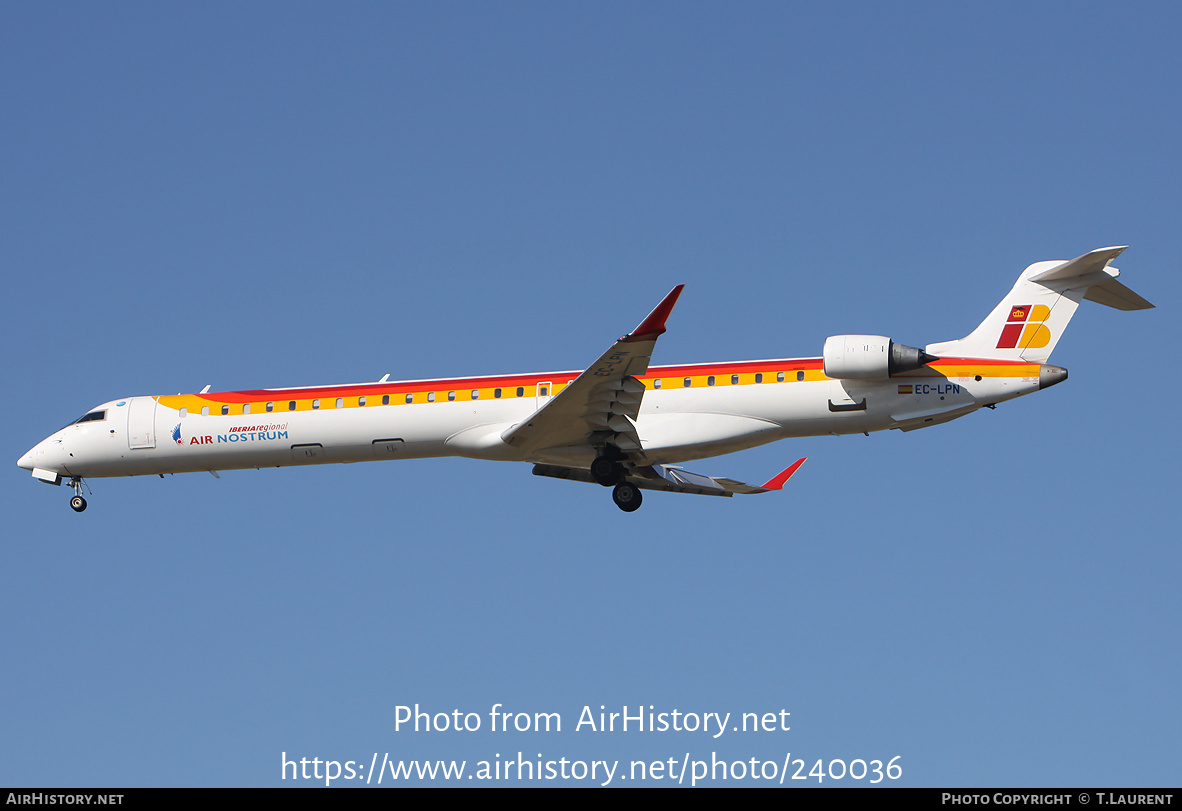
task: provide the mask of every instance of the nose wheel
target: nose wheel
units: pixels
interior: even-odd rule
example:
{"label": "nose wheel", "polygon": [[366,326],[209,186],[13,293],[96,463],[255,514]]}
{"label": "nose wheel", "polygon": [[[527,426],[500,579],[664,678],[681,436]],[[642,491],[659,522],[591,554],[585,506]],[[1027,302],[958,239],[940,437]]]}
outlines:
{"label": "nose wheel", "polygon": [[82,494],[84,483],[82,478],[76,476],[70,480],[69,485],[73,487],[75,495],[70,499],[70,507],[76,512],[81,512],[86,509],[87,503]]}

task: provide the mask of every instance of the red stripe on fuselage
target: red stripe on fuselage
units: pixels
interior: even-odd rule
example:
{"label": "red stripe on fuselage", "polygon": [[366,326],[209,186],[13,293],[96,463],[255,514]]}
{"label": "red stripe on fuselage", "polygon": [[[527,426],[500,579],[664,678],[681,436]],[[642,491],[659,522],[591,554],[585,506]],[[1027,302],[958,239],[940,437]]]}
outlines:
{"label": "red stripe on fuselage", "polygon": [[[433,391],[497,388],[515,388],[521,386],[535,386],[543,381],[562,386],[581,375],[582,371],[559,371],[555,372],[504,376],[473,377],[332,385],[328,386],[215,392],[196,395],[212,402],[229,403],[268,400],[349,397]],[[756,373],[792,372],[806,370],[820,370],[823,364],[821,358],[756,361],[744,361],[668,366],[650,366],[649,372],[640,379],[650,380],[655,378]]]}
{"label": "red stripe on fuselage", "polygon": [[[217,392],[192,395],[217,403],[240,403],[297,399],[394,395],[430,391],[467,390],[474,389],[531,387],[543,382],[564,385],[578,376],[582,371],[556,371],[556,372],[501,376],[473,377],[349,384],[285,389],[269,389]],[[766,375],[780,372],[823,371],[823,361],[820,357],[772,360],[721,362],[717,363],[652,366],[641,379],[696,377],[712,375],[721,376],[762,373]],[[940,367],[969,365],[995,367],[1032,365],[1028,361],[945,357],[928,365],[937,372]],[[764,383],[776,382],[773,378]]]}

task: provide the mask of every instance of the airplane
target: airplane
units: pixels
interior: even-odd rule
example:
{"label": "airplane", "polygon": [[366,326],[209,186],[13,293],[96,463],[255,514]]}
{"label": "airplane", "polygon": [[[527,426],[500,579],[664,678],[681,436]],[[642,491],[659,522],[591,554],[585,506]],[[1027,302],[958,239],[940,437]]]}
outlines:
{"label": "airplane", "polygon": [[679,464],[793,437],[863,433],[888,429],[909,431],[943,423],[1065,381],[1068,370],[1046,362],[1082,299],[1126,311],[1155,306],[1122,284],[1110,264],[1125,247],[1100,248],[1069,261],[1042,261],[1027,267],[1009,292],[969,336],[916,348],[876,335],[835,335],[825,340],[821,357],[660,366],[649,365],[653,349],[684,286],[678,284],[643,321],[583,371],[399,381],[385,377],[370,383],[238,391],[130,397],[105,402],[37,444],[17,462],[36,479],[57,486],[68,476],[74,511],[86,510],[85,479],[265,467],[451,456],[533,463],[537,475],[611,486],[615,504],[628,513],[640,507],[643,489],[726,497],[780,490],[806,460],[800,459],[760,486],[688,472]]}

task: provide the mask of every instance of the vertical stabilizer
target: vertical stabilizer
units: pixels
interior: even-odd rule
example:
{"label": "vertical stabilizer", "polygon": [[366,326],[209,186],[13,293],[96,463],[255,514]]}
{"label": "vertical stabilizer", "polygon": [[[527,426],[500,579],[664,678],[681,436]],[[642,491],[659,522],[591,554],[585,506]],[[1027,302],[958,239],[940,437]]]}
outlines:
{"label": "vertical stabilizer", "polygon": [[1120,309],[1146,309],[1154,306],[1116,280],[1119,270],[1108,266],[1126,247],[1110,247],[1095,250],[1070,261],[1048,261],[1035,263],[1025,269],[1009,293],[971,334],[959,340],[930,344],[925,348],[928,353],[945,357],[993,358],[1046,363],[1080,302],[1084,298]]}

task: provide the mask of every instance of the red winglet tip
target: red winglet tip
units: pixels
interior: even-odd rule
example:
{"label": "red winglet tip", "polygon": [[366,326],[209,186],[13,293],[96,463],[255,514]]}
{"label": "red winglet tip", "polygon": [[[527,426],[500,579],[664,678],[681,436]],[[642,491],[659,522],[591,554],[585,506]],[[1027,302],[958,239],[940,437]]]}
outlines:
{"label": "red winglet tip", "polygon": [[685,284],[679,284],[667,295],[636,329],[628,335],[626,339],[635,340],[654,338],[666,332],[665,323]]}
{"label": "red winglet tip", "polygon": [[763,485],[762,488],[766,490],[780,490],[783,486],[796,472],[807,459],[807,457],[798,460]]}

